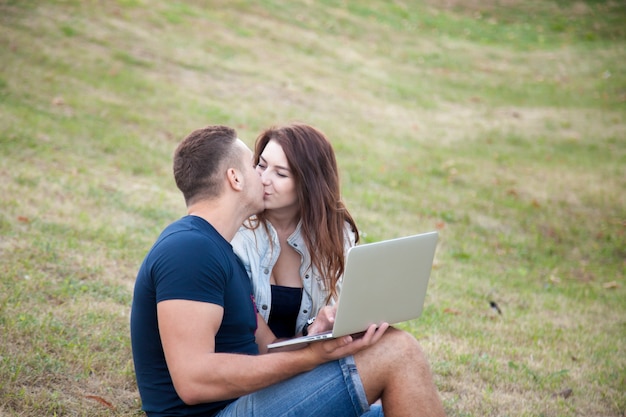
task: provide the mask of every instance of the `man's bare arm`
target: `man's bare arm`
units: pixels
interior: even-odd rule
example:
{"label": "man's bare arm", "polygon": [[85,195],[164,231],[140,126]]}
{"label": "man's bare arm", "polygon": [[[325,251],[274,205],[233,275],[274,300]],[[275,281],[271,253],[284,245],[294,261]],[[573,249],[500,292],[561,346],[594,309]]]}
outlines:
{"label": "man's bare arm", "polygon": [[[215,337],[223,317],[223,308],[215,304],[185,300],[169,300],[158,303],[157,308],[159,328],[167,364],[177,393],[184,402],[190,405],[239,397],[312,369],[319,364],[355,353],[377,342],[388,326],[381,326],[377,331],[374,325],[367,331],[364,337],[354,340],[349,336],[335,340],[315,343],[295,351],[253,356],[240,354],[215,353]],[[268,326],[259,326],[262,332],[269,331]],[[257,340],[268,337],[263,334],[257,336]]]}

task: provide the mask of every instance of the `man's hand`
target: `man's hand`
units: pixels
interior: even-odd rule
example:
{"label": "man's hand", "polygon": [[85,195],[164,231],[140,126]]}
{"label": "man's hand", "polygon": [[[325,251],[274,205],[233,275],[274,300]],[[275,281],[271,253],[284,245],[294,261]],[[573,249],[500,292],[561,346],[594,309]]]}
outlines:
{"label": "man's hand", "polygon": [[310,343],[307,347],[313,355],[319,358],[324,362],[338,359],[354,354],[371,346],[378,342],[389,327],[389,323],[384,323],[379,326],[371,325],[360,337],[352,336],[346,336],[331,340]]}

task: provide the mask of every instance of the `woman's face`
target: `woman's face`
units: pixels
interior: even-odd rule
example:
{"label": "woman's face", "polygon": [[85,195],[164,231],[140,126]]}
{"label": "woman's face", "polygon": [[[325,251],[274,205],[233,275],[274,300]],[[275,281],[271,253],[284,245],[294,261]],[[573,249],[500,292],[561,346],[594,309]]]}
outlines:
{"label": "woman's face", "polygon": [[261,177],[264,188],[264,194],[265,210],[276,210],[293,209],[298,210],[298,197],[297,197],[295,180],[282,147],[275,140],[270,140],[265,147],[261,154],[256,168]]}

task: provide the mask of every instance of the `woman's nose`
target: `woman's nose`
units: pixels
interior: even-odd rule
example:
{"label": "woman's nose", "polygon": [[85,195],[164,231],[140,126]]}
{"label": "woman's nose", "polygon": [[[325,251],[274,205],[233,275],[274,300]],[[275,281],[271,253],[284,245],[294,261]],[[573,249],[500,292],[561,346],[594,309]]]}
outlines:
{"label": "woman's nose", "polygon": [[267,172],[268,171],[263,171],[259,170],[258,172],[261,178],[262,183],[265,185],[269,183]]}

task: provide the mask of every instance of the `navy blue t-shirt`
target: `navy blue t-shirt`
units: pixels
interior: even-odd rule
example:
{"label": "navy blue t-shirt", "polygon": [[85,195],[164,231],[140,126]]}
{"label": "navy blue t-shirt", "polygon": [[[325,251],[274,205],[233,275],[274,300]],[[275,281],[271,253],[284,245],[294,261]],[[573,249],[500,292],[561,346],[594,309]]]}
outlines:
{"label": "navy blue t-shirt", "polygon": [[209,416],[221,409],[231,401],[226,401],[189,406],[183,403],[176,393],[167,367],[160,338],[157,319],[157,303],[164,300],[181,299],[217,304],[224,308],[223,320],[216,336],[215,345],[216,352],[259,354],[255,339],[255,333],[257,325],[256,314],[249,277],[239,259],[234,253],[231,245],[204,219],[194,216],[186,216],[166,228],[148,253],[138,273],[135,285],[130,322],[132,348],[137,382],[144,410],[150,417],[171,416]]}

